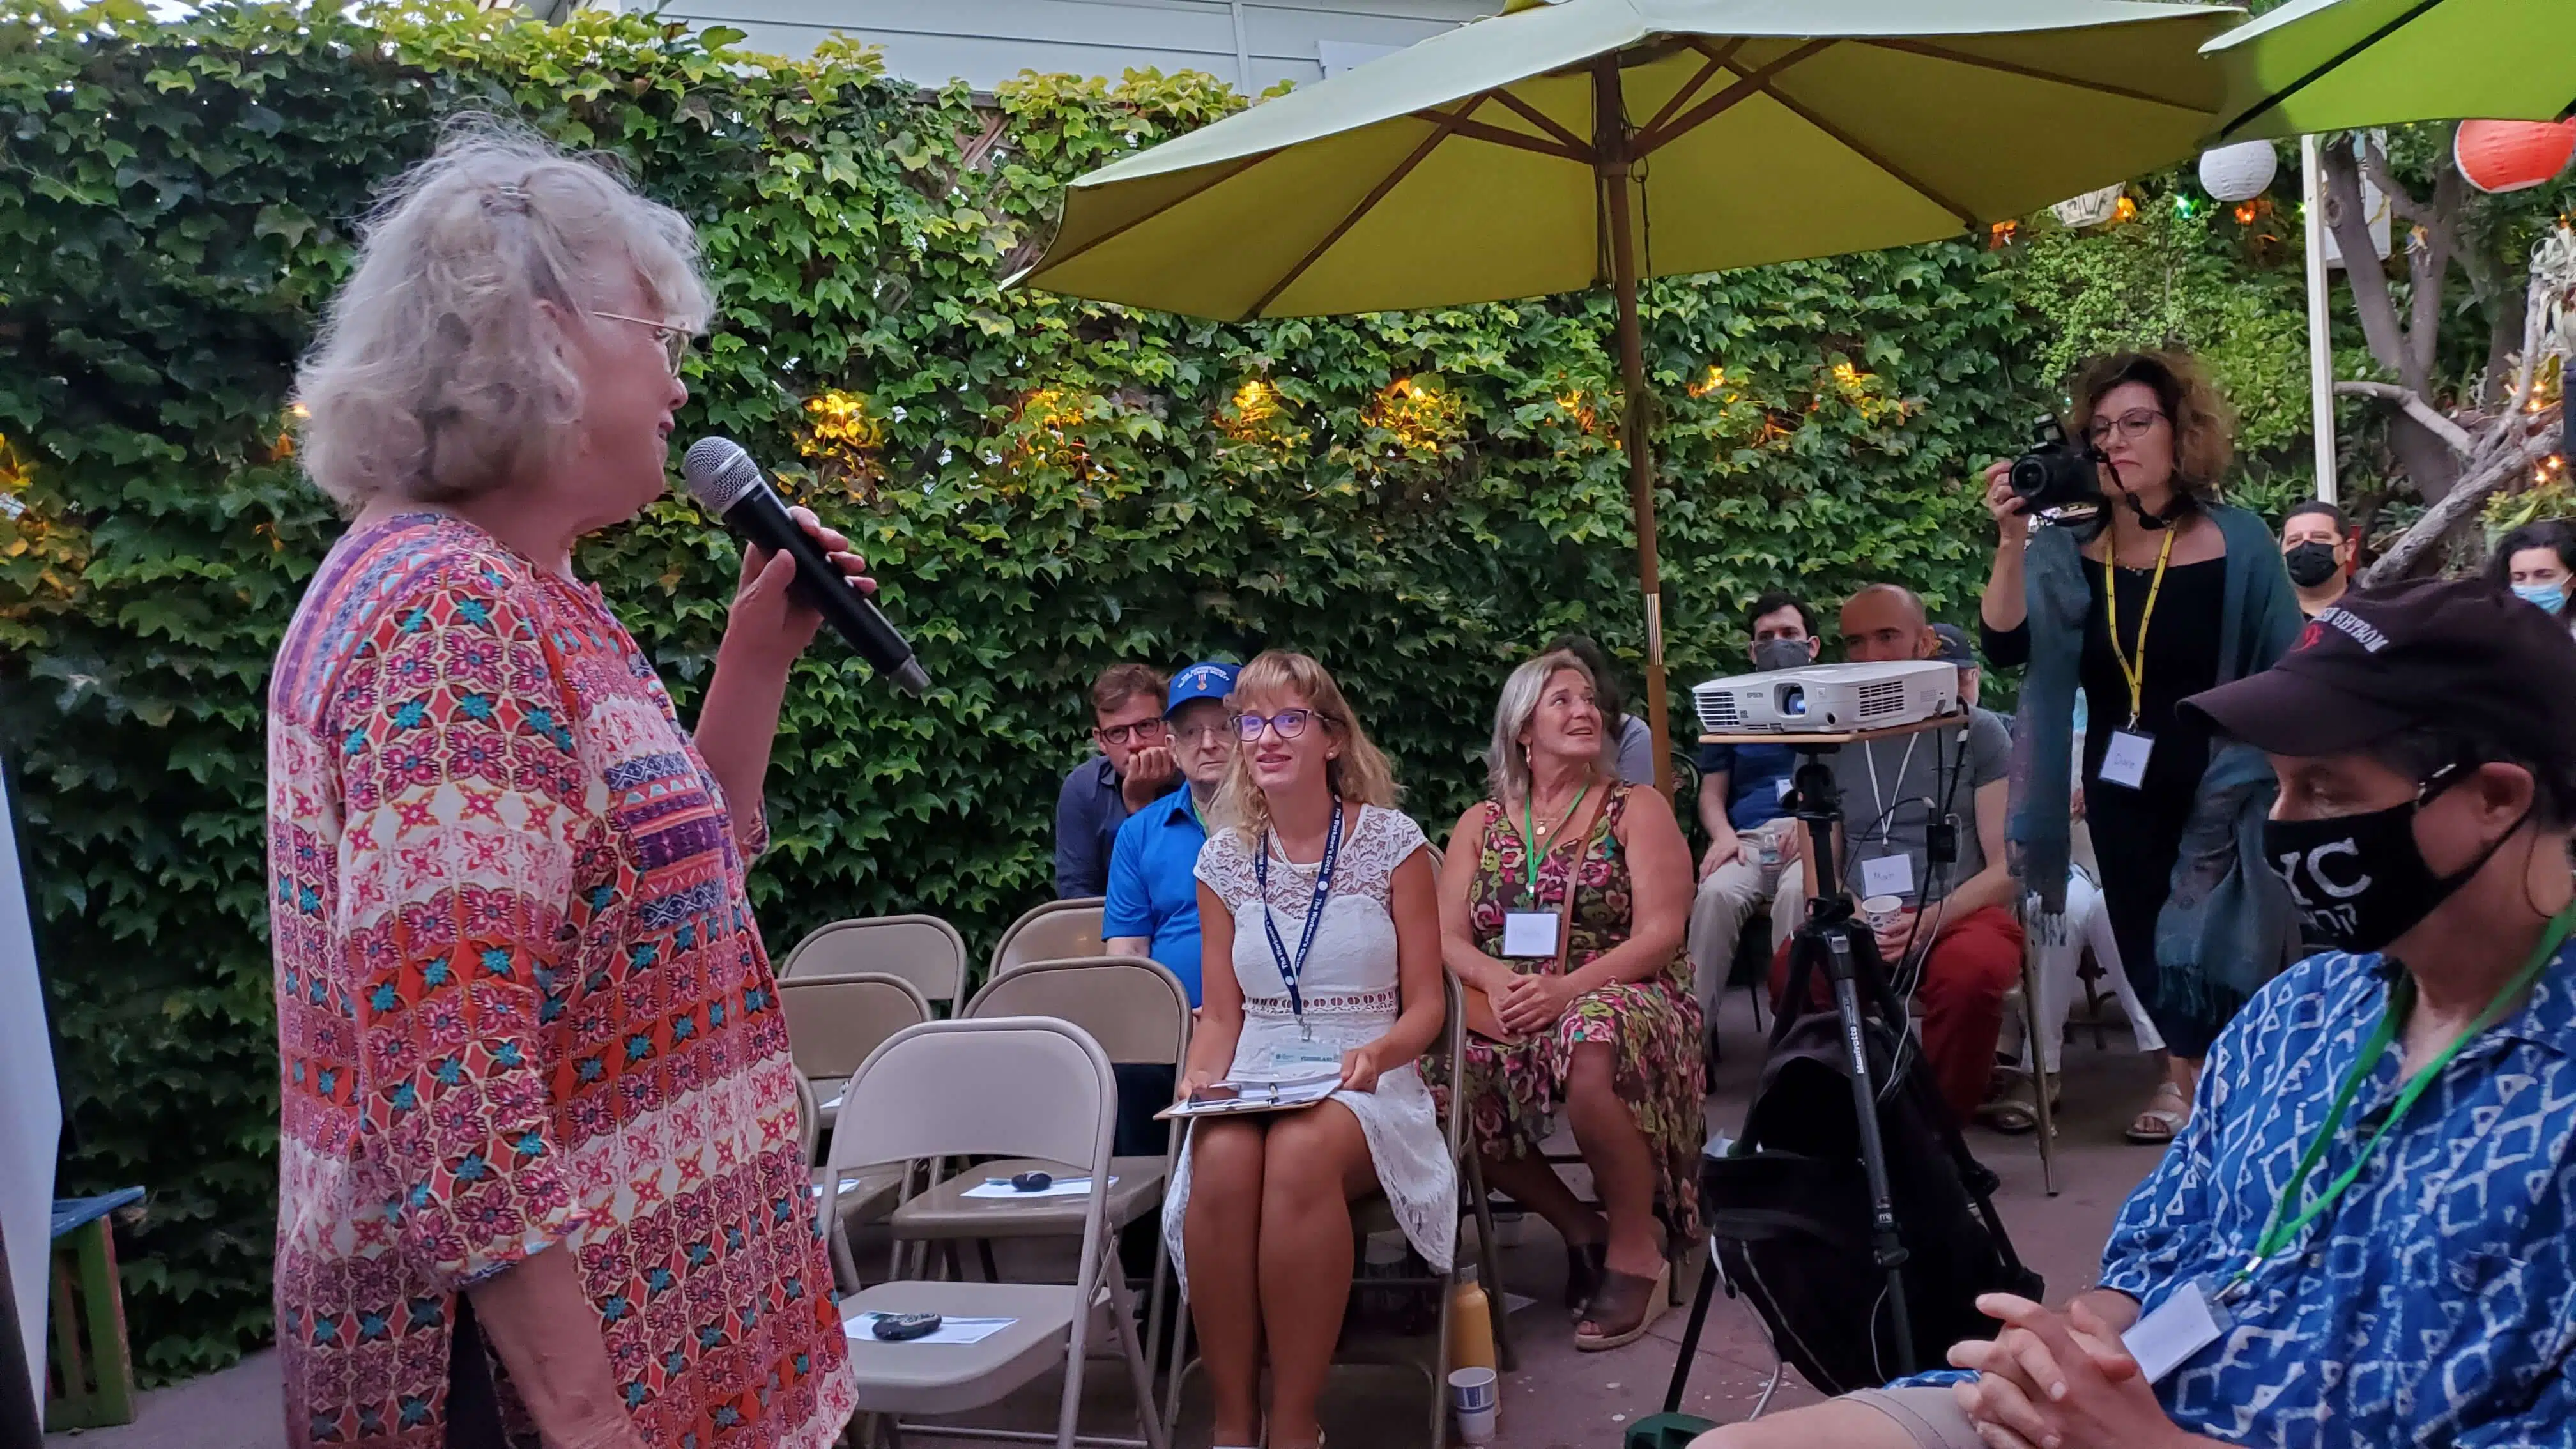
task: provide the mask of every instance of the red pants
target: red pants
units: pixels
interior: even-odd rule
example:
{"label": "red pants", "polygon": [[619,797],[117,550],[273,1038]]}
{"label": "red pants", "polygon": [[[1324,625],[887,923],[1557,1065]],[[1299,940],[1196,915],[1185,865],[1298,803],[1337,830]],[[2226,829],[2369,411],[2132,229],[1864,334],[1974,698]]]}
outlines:
{"label": "red pants", "polygon": [[[2006,995],[2019,981],[2026,937],[2014,914],[2001,907],[1987,907],[1948,923],[1931,946],[1916,998],[1923,1008],[1921,1035],[1924,1054],[1943,1098],[1963,1126],[1983,1100],[1993,1072]],[[1785,943],[1775,955],[1770,988],[1776,1010],[1786,990],[1790,949]],[[1830,1008],[1831,986],[1820,970],[1811,977],[1812,1004]]]}

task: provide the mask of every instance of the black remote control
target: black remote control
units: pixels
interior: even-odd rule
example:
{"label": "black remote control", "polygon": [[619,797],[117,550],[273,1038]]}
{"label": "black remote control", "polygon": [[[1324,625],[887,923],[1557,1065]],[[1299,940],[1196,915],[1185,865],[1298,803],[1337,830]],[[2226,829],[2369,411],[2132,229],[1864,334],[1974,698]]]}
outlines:
{"label": "black remote control", "polygon": [[933,1312],[880,1315],[871,1326],[871,1336],[883,1341],[898,1342],[921,1338],[937,1331],[943,1321],[941,1315]]}

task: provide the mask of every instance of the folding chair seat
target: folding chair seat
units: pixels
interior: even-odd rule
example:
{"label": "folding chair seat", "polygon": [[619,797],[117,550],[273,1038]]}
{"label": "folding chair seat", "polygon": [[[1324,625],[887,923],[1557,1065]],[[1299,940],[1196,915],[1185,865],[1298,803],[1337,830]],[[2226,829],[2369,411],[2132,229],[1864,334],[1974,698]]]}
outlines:
{"label": "folding chair seat", "polygon": [[[935,1282],[912,1279],[877,1284],[840,1301],[845,1322],[873,1313],[937,1312],[948,1318],[1003,1318],[1012,1323],[974,1344],[886,1342],[853,1330],[848,1345],[860,1412],[893,1418],[902,1433],[1054,1443],[1061,1449],[1081,1443],[1164,1449],[1163,1429],[1151,1411],[1151,1374],[1105,1217],[1116,1089],[1108,1060],[1088,1035],[1065,1021],[1018,1017],[978,1018],[916,1024],[885,1042],[849,1080],[846,1104],[825,1148],[823,1171],[902,1166],[949,1157],[1021,1158],[1071,1164],[1091,1179],[1081,1198],[1080,1245],[1073,1284]],[[1103,1317],[1115,1349],[1127,1364],[1139,1412],[1141,1438],[1084,1437],[1077,1432],[1088,1349]],[[996,1402],[1062,1362],[1065,1372],[1054,1434],[901,1421],[905,1414],[952,1414]]]}

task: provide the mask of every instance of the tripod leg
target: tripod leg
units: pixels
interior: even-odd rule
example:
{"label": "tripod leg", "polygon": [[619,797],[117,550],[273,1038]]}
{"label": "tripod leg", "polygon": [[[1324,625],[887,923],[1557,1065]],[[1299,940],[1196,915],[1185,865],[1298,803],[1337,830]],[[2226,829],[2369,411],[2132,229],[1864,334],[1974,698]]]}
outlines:
{"label": "tripod leg", "polygon": [[[1875,1259],[1888,1275],[1887,1296],[1895,1342],[1895,1364],[1898,1374],[1911,1374],[1916,1368],[1910,1314],[1901,1270],[1908,1256],[1898,1229],[1877,1110],[1877,1093],[1869,1055],[1858,981],[1860,963],[1847,930],[1828,930],[1817,943],[1824,951],[1833,985],[1835,1004],[1848,1055],[1855,1102],[1856,1124],[1866,1180],[1871,1195],[1872,1239]],[[1902,1008],[1892,1024],[1900,1032],[1906,1029]]]}
{"label": "tripod leg", "polygon": [[2032,1067],[2032,1082],[2038,1144],[2045,1194],[2053,1199],[2059,1193],[2054,1174],[2054,1109],[2041,1032],[2040,980],[2036,966],[2036,952],[2025,946],[2022,958],[2023,1029]]}
{"label": "tripod leg", "polygon": [[1706,1319],[1711,1307],[1721,1271],[1713,1240],[1709,1245],[1710,1260],[1703,1271],[1686,1331],[1680,1345],[1663,1409],[1668,1415],[1679,1412]]}

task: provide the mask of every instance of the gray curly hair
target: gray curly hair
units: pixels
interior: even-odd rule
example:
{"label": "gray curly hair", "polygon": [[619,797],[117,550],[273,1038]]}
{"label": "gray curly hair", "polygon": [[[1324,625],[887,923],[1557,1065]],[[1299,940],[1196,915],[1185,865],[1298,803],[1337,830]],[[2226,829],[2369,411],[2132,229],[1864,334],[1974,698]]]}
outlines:
{"label": "gray curly hair", "polygon": [[564,316],[585,317],[618,288],[620,266],[632,270],[654,314],[691,331],[702,331],[713,307],[693,230],[678,213],[640,195],[604,161],[568,154],[524,128],[481,115],[451,121],[434,153],[392,183],[363,224],[356,262],[297,374],[302,466],[318,487],[351,511],[382,494],[425,503],[464,501],[549,460],[582,409],[580,382],[562,348],[562,324],[536,305],[548,301]]}

